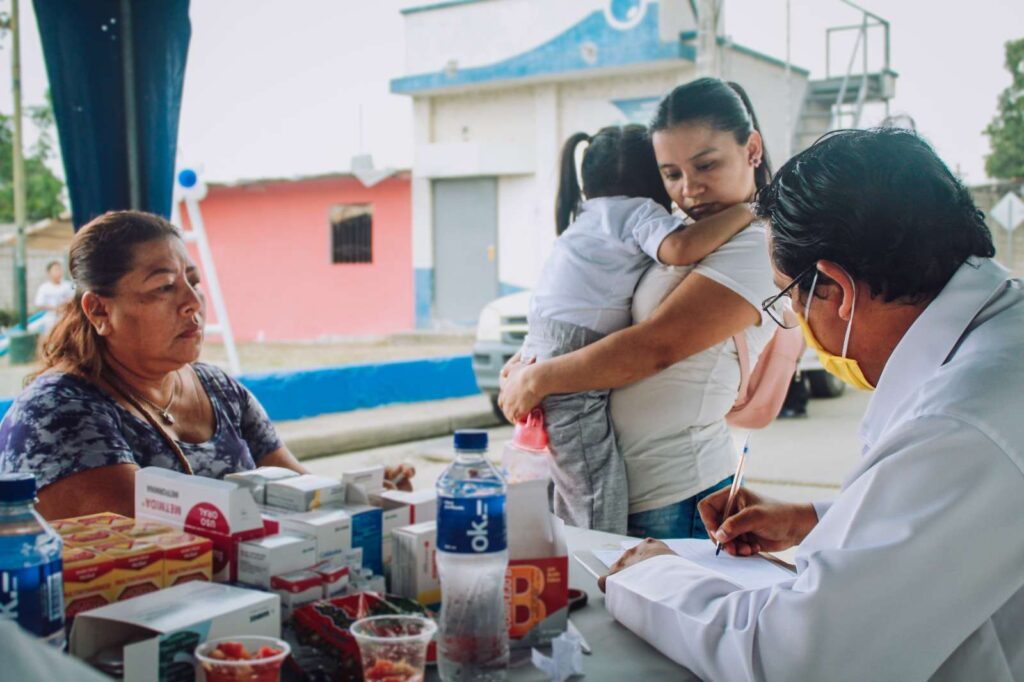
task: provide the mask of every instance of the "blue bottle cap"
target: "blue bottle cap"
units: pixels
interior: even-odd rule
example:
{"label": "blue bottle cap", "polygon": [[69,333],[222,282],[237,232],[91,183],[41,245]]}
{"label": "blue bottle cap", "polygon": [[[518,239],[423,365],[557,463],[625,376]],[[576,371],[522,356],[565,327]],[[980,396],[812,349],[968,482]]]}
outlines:
{"label": "blue bottle cap", "polygon": [[488,433],[484,430],[457,430],[454,435],[454,446],[456,450],[473,451],[483,451],[487,449],[488,445]]}
{"label": "blue bottle cap", "polygon": [[32,473],[16,473],[0,474],[0,502],[9,502],[29,501],[34,499],[36,494],[36,480]]}

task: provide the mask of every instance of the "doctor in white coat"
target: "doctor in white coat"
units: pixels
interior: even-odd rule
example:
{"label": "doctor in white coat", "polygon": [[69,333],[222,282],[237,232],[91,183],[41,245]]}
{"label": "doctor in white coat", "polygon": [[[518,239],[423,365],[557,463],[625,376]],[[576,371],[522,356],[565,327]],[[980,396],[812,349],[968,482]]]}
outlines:
{"label": "doctor in white coat", "polygon": [[[707,680],[1024,680],[1024,294],[1021,283],[994,261],[992,239],[968,193],[924,141],[907,131],[879,130],[835,133],[789,161],[759,198],[761,215],[770,221],[775,282],[788,294],[811,346],[818,348],[826,368],[854,385],[874,392],[861,426],[863,456],[832,503],[794,505],[766,500],[744,490],[731,516],[722,520],[726,490],[706,499],[701,511],[707,527],[734,555],[797,545],[797,576],[766,589],[749,590],[695,568],[653,539],[641,544],[616,564],[604,583],[607,606],[615,618],[673,659]],[[765,306],[781,322],[778,301]]]}

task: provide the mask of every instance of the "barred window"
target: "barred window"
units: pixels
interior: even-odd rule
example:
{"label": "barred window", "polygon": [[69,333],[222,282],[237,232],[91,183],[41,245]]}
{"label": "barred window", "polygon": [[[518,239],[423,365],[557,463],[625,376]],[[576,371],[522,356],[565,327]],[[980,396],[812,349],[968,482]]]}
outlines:
{"label": "barred window", "polygon": [[369,204],[356,204],[342,205],[331,206],[329,213],[331,233],[332,263],[372,263],[372,229],[373,207]]}

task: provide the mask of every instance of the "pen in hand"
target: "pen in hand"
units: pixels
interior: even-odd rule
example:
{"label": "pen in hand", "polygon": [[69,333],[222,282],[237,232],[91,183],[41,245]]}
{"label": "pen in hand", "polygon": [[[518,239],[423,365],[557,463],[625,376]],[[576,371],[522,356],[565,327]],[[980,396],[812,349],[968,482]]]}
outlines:
{"label": "pen in hand", "polygon": [[[742,484],[742,476],[745,463],[749,448],[751,433],[748,433],[744,443],[737,467],[730,489],[722,517],[723,524],[731,513],[735,498]],[[715,556],[718,556],[722,548],[722,543],[718,541],[716,549]]]}

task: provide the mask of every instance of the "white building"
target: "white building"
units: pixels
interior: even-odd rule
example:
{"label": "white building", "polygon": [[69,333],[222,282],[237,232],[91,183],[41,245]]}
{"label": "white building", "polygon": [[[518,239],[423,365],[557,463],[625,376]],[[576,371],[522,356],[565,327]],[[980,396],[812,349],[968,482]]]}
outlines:
{"label": "white building", "polygon": [[[424,327],[473,324],[482,306],[495,297],[532,286],[555,237],[554,212],[558,159],[562,142],[577,130],[592,133],[604,125],[650,121],[657,102],[675,86],[697,77],[697,3],[690,0],[448,0],[404,8],[407,75],[391,81],[391,91],[413,97],[415,138],[412,197],[417,326]],[[800,118],[826,118],[818,132],[828,129],[830,105],[814,115],[807,70],[793,67],[788,74],[781,61],[719,38],[711,66],[721,77],[739,82],[748,92],[759,119],[772,160],[776,162],[811,132],[799,129]]]}

